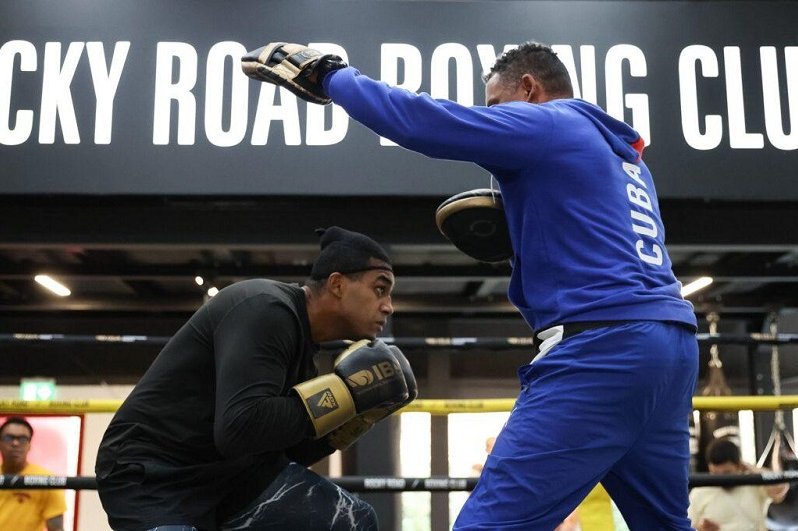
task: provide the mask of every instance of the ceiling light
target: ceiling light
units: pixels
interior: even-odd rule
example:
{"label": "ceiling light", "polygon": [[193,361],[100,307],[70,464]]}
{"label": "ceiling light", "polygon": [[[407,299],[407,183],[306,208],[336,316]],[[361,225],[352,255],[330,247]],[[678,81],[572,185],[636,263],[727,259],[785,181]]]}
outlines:
{"label": "ceiling light", "polygon": [[681,291],[681,295],[685,297],[712,284],[714,278],[704,276],[706,277],[701,277],[687,284],[682,286]]}
{"label": "ceiling light", "polygon": [[204,283],[204,279],[203,277],[198,275],[199,276],[196,276],[194,280],[198,286],[202,286]]}
{"label": "ceiling light", "polygon": [[207,291],[207,295],[210,297],[214,297],[220,291],[215,287],[210,287]]}
{"label": "ceiling light", "polygon": [[55,280],[47,275],[42,274],[34,276],[35,281],[55,294],[59,296],[64,297],[71,295],[71,291],[67,287],[60,283]]}

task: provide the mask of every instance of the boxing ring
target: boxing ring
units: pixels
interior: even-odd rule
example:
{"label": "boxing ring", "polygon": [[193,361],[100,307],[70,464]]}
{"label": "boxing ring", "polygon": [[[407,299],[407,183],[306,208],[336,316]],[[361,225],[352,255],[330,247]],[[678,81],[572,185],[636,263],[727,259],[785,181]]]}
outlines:
{"label": "boxing ring", "polygon": [[[330,475],[330,481],[352,492],[363,493],[382,493],[429,492],[444,496],[448,493],[471,491],[477,483],[478,477],[452,477],[433,474],[427,477],[406,477],[382,475]],[[532,344],[532,337],[396,337],[381,339],[410,353],[422,351],[444,351],[457,352],[475,350],[504,351],[513,350],[530,351]],[[122,399],[104,399],[32,401],[0,399],[0,414],[40,415],[53,414],[75,415],[112,414],[121,405]],[[496,413],[509,412],[515,402],[514,398],[470,398],[466,399],[418,399],[397,413],[425,413],[437,418],[460,413]],[[766,412],[798,409],[798,395],[776,396],[694,396],[692,405],[696,411],[739,411]],[[164,336],[28,334],[0,334],[0,343],[34,342],[39,343],[62,342],[77,344],[96,343],[164,345],[170,338]],[[759,474],[731,475],[722,476],[699,473],[690,474],[690,488],[708,486],[761,485],[790,482],[794,491],[798,485],[798,470],[780,470]],[[79,490],[97,490],[95,478],[91,476],[0,476],[0,489],[37,489],[54,488]],[[776,351],[780,345],[798,345],[798,334],[749,334],[727,335],[712,333],[696,335],[699,343],[714,345],[746,345],[750,352],[762,346],[769,346]],[[333,342],[322,345],[323,350],[332,352],[340,350],[345,342]]]}
{"label": "boxing ring", "polygon": [[[334,483],[353,492],[458,491],[471,491],[476,484],[478,477],[448,477],[442,476],[419,478],[412,478],[388,476],[344,476],[328,478]],[[69,414],[114,413],[123,400],[34,401],[12,400],[0,400],[0,415],[19,414]],[[773,396],[694,397],[693,406],[695,410],[728,411],[750,410],[755,411],[768,411],[798,408],[798,395]],[[515,399],[484,399],[452,400],[418,399],[397,413],[421,412],[433,415],[447,415],[455,413],[509,412],[514,404]],[[0,489],[22,488],[31,489],[61,488],[79,490],[97,490],[95,478],[90,476],[18,476],[0,475]],[[798,481],[798,470],[757,474],[731,475],[720,476],[703,473],[690,474],[690,487],[709,486],[758,485]]]}

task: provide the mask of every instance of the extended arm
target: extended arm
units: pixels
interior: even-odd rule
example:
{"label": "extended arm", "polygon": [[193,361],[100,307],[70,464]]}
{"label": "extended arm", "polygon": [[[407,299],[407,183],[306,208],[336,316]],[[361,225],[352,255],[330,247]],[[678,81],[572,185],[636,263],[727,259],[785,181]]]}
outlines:
{"label": "extended arm", "polygon": [[247,53],[242,59],[242,71],[251,78],[284,87],[308,102],[326,104],[331,100],[345,109],[350,116],[374,131],[406,148],[431,157],[472,162],[492,171],[497,168],[508,172],[528,166],[538,160],[550,136],[552,121],[550,114],[537,105],[520,102],[508,103],[491,107],[468,107],[449,100],[435,99],[426,94],[417,94],[371,79],[345,64],[338,56],[325,55],[302,45],[281,42],[270,44]]}
{"label": "extended arm", "polygon": [[490,107],[467,107],[448,100],[435,99],[425,93],[417,94],[372,79],[349,67],[329,73],[323,80],[323,86],[334,102],[344,108],[351,117],[381,135],[406,148],[432,157],[473,162],[483,166],[512,170],[523,167],[537,160],[550,130],[550,116],[528,103],[513,103]]}

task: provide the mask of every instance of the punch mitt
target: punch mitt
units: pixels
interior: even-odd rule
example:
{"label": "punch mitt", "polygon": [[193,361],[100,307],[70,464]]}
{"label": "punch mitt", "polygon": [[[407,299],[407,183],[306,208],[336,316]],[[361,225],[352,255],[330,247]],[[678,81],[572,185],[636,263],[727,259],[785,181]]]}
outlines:
{"label": "punch mitt", "polygon": [[247,53],[241,60],[242,71],[250,78],[286,88],[303,100],[323,105],[332,102],[322,87],[322,80],[327,73],[347,66],[339,56],[326,54],[299,44],[275,42]]}
{"label": "punch mitt", "polygon": [[512,247],[500,192],[496,190],[484,189],[476,189],[457,194],[444,201],[436,210],[435,219],[440,232],[458,249],[469,256],[483,262],[499,262],[510,259],[513,255]]}

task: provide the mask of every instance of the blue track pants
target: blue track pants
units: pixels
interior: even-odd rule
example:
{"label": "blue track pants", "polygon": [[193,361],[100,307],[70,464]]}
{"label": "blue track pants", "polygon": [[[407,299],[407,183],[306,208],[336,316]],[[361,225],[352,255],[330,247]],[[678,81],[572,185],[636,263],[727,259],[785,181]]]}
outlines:
{"label": "blue track pants", "polygon": [[697,375],[698,348],[694,332],[685,326],[665,322],[641,321],[584,331],[562,341],[535,362],[518,369],[522,392],[485,465],[482,476],[454,524],[454,530],[552,531],[580,502],[599,481],[615,501],[631,530],[691,530],[687,516],[688,498],[689,446],[688,422]]}

